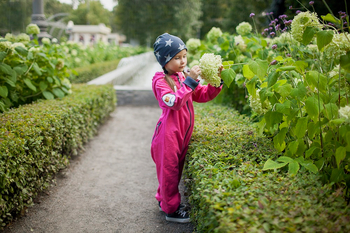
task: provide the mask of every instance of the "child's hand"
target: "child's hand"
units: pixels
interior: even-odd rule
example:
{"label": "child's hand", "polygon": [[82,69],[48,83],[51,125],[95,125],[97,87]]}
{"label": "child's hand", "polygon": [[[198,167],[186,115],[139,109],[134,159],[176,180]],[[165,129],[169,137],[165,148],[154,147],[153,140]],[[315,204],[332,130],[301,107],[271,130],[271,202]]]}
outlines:
{"label": "child's hand", "polygon": [[219,71],[218,74],[218,75],[221,79],[221,72],[225,69],[223,68],[225,67],[221,66],[218,71]]}
{"label": "child's hand", "polygon": [[197,65],[195,66],[194,66],[190,69],[189,73],[185,72],[185,75],[190,77],[195,80],[197,80],[198,77],[201,73],[200,67]]}

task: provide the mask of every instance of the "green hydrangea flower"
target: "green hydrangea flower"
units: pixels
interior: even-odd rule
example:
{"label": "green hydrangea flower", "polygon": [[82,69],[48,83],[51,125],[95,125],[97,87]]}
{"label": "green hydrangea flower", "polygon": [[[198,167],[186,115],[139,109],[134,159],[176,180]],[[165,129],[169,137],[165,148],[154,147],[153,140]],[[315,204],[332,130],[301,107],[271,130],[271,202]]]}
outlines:
{"label": "green hydrangea flower", "polygon": [[26,32],[27,34],[31,34],[36,35],[40,33],[40,28],[35,24],[29,24],[26,28]]}
{"label": "green hydrangea flower", "polygon": [[216,27],[212,27],[210,31],[208,32],[207,37],[209,41],[214,42],[220,37],[221,37],[223,33],[222,33],[221,29]]}
{"label": "green hydrangea flower", "polygon": [[59,57],[56,65],[57,70],[61,70],[64,66],[64,60],[60,58]]}
{"label": "green hydrangea flower", "polygon": [[252,30],[252,26],[247,22],[241,22],[236,28],[236,32],[240,35],[244,36],[250,34]]}
{"label": "green hydrangea flower", "polygon": [[190,38],[186,43],[187,48],[190,53],[192,53],[196,52],[199,47],[200,47],[201,43],[202,42],[198,39]]}
{"label": "green hydrangea flower", "polygon": [[201,71],[201,78],[207,82],[208,83],[216,87],[220,87],[221,79],[218,74],[219,70],[219,69],[222,65],[222,60],[220,55],[215,55],[212,53],[205,53],[201,58],[199,62],[201,64],[199,64]]}
{"label": "green hydrangea flower", "polygon": [[281,43],[279,44],[284,44],[297,45],[298,47],[299,43],[299,42],[293,38],[292,34],[289,32],[285,32],[279,35],[279,36],[272,39],[270,45]]}
{"label": "green hydrangea flower", "polygon": [[323,25],[319,22],[318,17],[316,13],[312,13],[308,11],[304,12],[302,12],[295,16],[292,22],[291,27],[291,33],[294,39],[298,41],[298,42],[302,42],[304,32],[308,26],[317,28],[322,29]]}

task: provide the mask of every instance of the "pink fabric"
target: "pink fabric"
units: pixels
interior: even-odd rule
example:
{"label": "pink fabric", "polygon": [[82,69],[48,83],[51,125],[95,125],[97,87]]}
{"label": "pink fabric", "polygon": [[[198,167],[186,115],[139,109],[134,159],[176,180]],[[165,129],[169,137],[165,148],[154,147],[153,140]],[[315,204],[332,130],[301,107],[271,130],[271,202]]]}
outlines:
{"label": "pink fabric", "polygon": [[[182,83],[185,79],[181,71],[171,76],[176,83],[177,91],[175,92],[171,89],[165,80],[163,72],[157,72],[153,78],[152,82],[152,86],[154,94],[159,103],[162,113],[158,121],[153,137],[151,147],[151,155],[156,165],[157,175],[159,186],[155,196],[157,200],[161,202],[161,208],[166,213],[172,213],[176,211],[181,201],[181,196],[178,187],[181,177],[189,142],[193,131],[194,121],[194,116],[193,101],[200,102],[206,102],[215,98],[220,92],[222,87],[217,88],[210,85],[203,85],[199,84],[194,91],[186,84]],[[163,97],[167,94],[175,95],[173,106],[170,106],[163,101]],[[182,84],[177,80],[179,79]]]}

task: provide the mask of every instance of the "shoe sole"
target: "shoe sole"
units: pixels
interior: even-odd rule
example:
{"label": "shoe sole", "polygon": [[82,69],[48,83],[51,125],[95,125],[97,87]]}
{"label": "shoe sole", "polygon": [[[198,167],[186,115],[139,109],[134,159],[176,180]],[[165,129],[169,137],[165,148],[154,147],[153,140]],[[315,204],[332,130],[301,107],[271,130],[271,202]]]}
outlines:
{"label": "shoe sole", "polygon": [[172,222],[182,223],[186,223],[190,222],[190,218],[181,219],[177,218],[167,217],[166,215],[166,220]]}

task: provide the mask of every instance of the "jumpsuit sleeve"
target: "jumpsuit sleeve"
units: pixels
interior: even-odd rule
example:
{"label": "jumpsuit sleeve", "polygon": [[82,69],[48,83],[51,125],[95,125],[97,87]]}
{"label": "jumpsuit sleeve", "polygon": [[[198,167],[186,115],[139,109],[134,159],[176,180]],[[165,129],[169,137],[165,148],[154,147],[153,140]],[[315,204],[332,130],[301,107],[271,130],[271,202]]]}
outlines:
{"label": "jumpsuit sleeve", "polygon": [[158,97],[158,101],[160,105],[160,107],[165,108],[169,108],[176,111],[181,109],[186,103],[188,99],[192,96],[193,92],[196,88],[198,86],[198,82],[188,77],[183,83],[184,85],[181,86],[178,90],[174,92],[169,86],[166,82],[165,80],[158,80],[155,86],[156,88],[156,92]]}
{"label": "jumpsuit sleeve", "polygon": [[222,85],[219,87],[215,87],[209,84],[207,85],[203,85],[199,83],[199,84],[195,90],[194,94],[193,95],[193,101],[200,103],[208,102],[209,101],[213,99],[219,94],[222,89]]}

